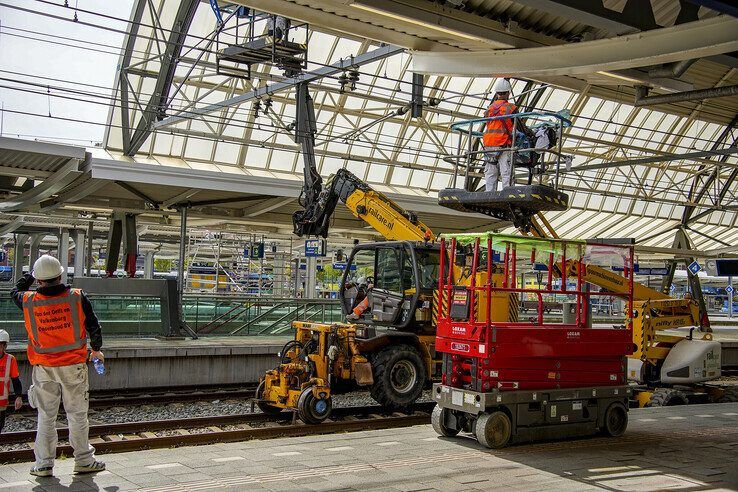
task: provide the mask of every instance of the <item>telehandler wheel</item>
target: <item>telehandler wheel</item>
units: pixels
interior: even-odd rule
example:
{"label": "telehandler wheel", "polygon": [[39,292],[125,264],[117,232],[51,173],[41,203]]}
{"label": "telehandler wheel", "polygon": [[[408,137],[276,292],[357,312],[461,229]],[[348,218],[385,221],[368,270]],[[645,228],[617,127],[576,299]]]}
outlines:
{"label": "telehandler wheel", "polygon": [[402,409],[414,403],[421,394],[427,378],[425,366],[421,357],[416,349],[408,345],[387,346],[372,357],[374,383],[370,390],[371,397],[385,407],[392,409]]}
{"label": "telehandler wheel", "polygon": [[738,402],[738,387],[723,387],[724,392],[722,396],[717,400],[717,403],[725,403]]}
{"label": "telehandler wheel", "polygon": [[448,414],[449,410],[436,405],[436,406],[433,410],[431,417],[431,421],[433,429],[440,435],[446,437],[454,437],[460,432],[459,429],[452,429],[448,428],[445,424],[446,415]]}
{"label": "telehandler wheel", "polygon": [[476,420],[475,431],[475,435],[479,443],[489,448],[501,448],[507,445],[510,439],[512,431],[512,424],[510,419],[506,413],[502,411],[495,411],[490,414],[486,413],[481,413]]}
{"label": "telehandler wheel", "polygon": [[331,412],[332,408],[332,402],[330,396],[324,399],[319,399],[314,396],[311,388],[307,388],[302,391],[298,400],[297,408],[300,419],[307,424],[318,424],[327,419]]}
{"label": "telehandler wheel", "polygon": [[263,413],[273,415],[279,414],[283,409],[279,407],[274,406],[262,401],[265,384],[265,381],[262,381],[258,386],[255,392],[256,405]]}
{"label": "telehandler wheel", "polygon": [[648,407],[655,407],[668,406],[685,405],[689,403],[687,396],[681,391],[670,388],[660,388],[654,391],[649,401],[643,406]]}
{"label": "telehandler wheel", "polygon": [[607,436],[616,437],[623,435],[627,428],[628,422],[628,411],[622,403],[618,402],[613,402],[607,409],[604,416],[604,426],[601,431]]}

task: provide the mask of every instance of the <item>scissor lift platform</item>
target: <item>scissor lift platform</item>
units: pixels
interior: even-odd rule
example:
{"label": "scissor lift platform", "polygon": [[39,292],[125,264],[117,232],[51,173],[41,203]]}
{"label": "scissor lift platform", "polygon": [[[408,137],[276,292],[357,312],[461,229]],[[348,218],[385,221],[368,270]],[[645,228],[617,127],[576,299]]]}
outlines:
{"label": "scissor lift platform", "polygon": [[473,192],[461,189],[451,188],[444,189],[439,192],[438,203],[442,206],[458,211],[468,213],[472,212],[481,213],[496,218],[513,222],[516,227],[525,227],[530,224],[530,218],[539,212],[546,211],[565,211],[568,207],[569,196],[549,186],[533,184],[535,185],[515,186],[505,188],[500,191],[486,192]]}

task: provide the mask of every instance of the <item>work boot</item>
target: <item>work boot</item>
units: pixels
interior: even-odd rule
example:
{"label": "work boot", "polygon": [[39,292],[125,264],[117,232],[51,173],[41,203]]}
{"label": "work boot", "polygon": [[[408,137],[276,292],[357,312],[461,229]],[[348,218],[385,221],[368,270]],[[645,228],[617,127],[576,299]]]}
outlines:
{"label": "work boot", "polygon": [[81,465],[75,463],[74,469],[74,473],[81,474],[86,474],[97,473],[105,470],[106,468],[105,463],[100,461],[94,461],[87,465]]}
{"label": "work boot", "polygon": [[49,477],[53,476],[53,466],[41,467],[37,467],[35,466],[31,468],[29,473],[34,476],[41,477]]}

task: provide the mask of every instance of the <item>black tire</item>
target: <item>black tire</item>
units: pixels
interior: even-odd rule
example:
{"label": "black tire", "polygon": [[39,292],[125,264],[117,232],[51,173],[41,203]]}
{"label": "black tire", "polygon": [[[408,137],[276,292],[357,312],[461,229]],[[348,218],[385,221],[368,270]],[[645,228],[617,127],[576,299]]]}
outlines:
{"label": "black tire", "polygon": [[738,386],[730,386],[728,387],[723,387],[724,393],[720,398],[715,401],[718,403],[727,403],[738,402]]}
{"label": "black tire", "polygon": [[283,364],[289,363],[293,361],[292,358],[287,357],[287,353],[291,350],[297,348],[299,353],[304,347],[302,343],[296,340],[291,340],[286,342],[282,349],[281,349],[279,353],[280,363]]}
{"label": "black tire", "polygon": [[256,405],[262,412],[266,414],[275,415],[281,413],[283,409],[279,407],[274,406],[262,401],[265,381],[261,381],[257,388],[255,392]]}
{"label": "black tire", "polygon": [[323,399],[319,399],[314,396],[312,392],[312,388],[306,388],[299,397],[297,406],[300,419],[307,424],[320,424],[328,418],[332,409],[332,402],[330,397]]}
{"label": "black tire", "polygon": [[689,403],[687,396],[682,392],[678,390],[669,388],[660,388],[654,391],[649,401],[645,405],[645,407],[655,407],[670,406],[685,405]]}
{"label": "black tire", "polygon": [[416,349],[407,345],[388,346],[372,357],[374,383],[370,390],[371,396],[380,404],[390,409],[403,409],[415,402],[421,394],[427,378],[425,366],[421,357]]}
{"label": "black tire", "polygon": [[505,412],[501,411],[495,411],[491,413],[483,413],[478,416],[475,427],[475,435],[479,443],[486,447],[493,449],[501,448],[507,445],[510,439],[512,432],[512,427],[511,420]]}
{"label": "black tire", "polygon": [[449,410],[436,405],[433,410],[431,417],[431,421],[433,429],[440,435],[446,437],[453,437],[457,435],[460,431],[459,429],[452,429],[448,428],[445,424],[445,419],[446,415]]}
{"label": "black tire", "polygon": [[618,437],[624,434],[627,428],[628,422],[628,409],[621,402],[613,402],[607,409],[604,416],[604,424],[602,431],[605,435],[613,437]]}

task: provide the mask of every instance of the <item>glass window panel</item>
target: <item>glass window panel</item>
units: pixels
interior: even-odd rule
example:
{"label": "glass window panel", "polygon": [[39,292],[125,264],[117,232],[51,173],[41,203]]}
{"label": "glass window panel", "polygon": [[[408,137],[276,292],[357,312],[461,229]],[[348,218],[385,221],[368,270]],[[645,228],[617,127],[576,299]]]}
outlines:
{"label": "glass window panel", "polygon": [[410,184],[408,185],[412,188],[421,188],[423,189],[428,187],[428,183],[430,178],[430,172],[427,171],[415,170],[412,175]]}
{"label": "glass window panel", "polygon": [[396,185],[405,186],[408,178],[410,174],[410,170],[406,168],[396,166],[393,169],[393,173],[390,182],[392,185]]}
{"label": "glass window panel", "polygon": [[367,179],[374,182],[383,182],[385,178],[387,170],[387,166],[383,164],[372,163],[369,168]]}

